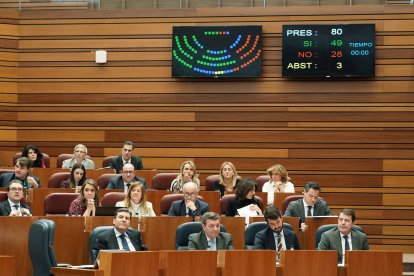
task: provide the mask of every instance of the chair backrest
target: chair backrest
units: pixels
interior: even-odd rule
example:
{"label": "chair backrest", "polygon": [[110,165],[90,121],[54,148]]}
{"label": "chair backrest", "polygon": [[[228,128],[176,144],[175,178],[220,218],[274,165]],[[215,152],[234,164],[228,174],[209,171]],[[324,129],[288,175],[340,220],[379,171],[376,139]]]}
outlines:
{"label": "chair backrest", "polygon": [[0,175],[6,173],[14,173],[14,169],[0,169]]}
{"label": "chair backrest", "polygon": [[5,191],[0,191],[0,202],[5,201],[8,197],[7,192]]}
{"label": "chair backrest", "polygon": [[59,156],[58,154],[57,161],[57,168],[62,168],[62,165],[65,159],[66,160],[74,157],[74,154],[60,154]]}
{"label": "chair backrest", "polygon": [[53,246],[55,223],[50,220],[43,219],[33,222],[29,229],[28,248],[33,270],[33,276],[38,276],[53,275],[51,272],[51,267],[55,267],[57,265],[56,262]]}
{"label": "chair backrest", "polygon": [[303,198],[303,195],[290,195],[292,196],[288,196],[283,200],[282,207],[282,214],[284,214],[290,202],[295,201],[299,199]]}
{"label": "chair backrest", "polygon": [[[95,228],[94,228],[91,233],[89,237],[89,242],[90,260],[91,264],[93,264],[98,254],[98,251],[96,250],[95,249],[96,240],[98,235],[103,232],[115,228],[112,226],[99,226]],[[132,230],[131,226],[128,230]],[[138,235],[136,238],[138,239]]]}
{"label": "chair backrest", "polygon": [[152,179],[152,189],[157,190],[169,190],[171,185],[171,182],[180,174],[178,173],[159,173],[155,175],[154,175]]}
{"label": "chair backrest", "polygon": [[119,201],[123,201],[125,198],[126,194],[123,192],[109,192],[104,195],[101,200],[101,206],[104,207],[115,207],[116,203]]}
{"label": "chair backrest", "polygon": [[214,191],[213,185],[215,181],[217,181],[219,179],[219,175],[217,174],[215,175],[210,175],[206,177],[205,182],[205,190],[208,191]]}
{"label": "chair backrest", "polygon": [[[191,234],[200,232],[202,229],[201,222],[187,222],[178,226],[176,230],[176,250],[188,250],[189,235]],[[220,228],[220,232],[226,232],[225,228],[221,223]]]}
{"label": "chair backrest", "polygon": [[[48,154],[42,153],[43,157],[43,160],[46,168],[50,168],[50,156]],[[13,158],[13,165],[16,164],[16,160],[22,156],[22,153],[20,152],[18,153],[16,153]]]}
{"label": "chair backrest", "polygon": [[90,260],[91,264],[93,264],[94,263],[97,256],[98,251],[93,248],[95,248],[96,240],[97,236],[101,233],[107,230],[112,229],[113,229],[113,226],[99,226],[95,228],[94,228],[89,237],[89,242]]}
{"label": "chair backrest", "polygon": [[168,215],[169,210],[173,201],[184,199],[182,194],[167,194],[162,197],[160,201],[160,215],[164,215],[164,216]]}
{"label": "chair backrest", "polygon": [[235,194],[231,194],[227,195],[224,195],[224,196],[220,198],[220,213],[223,215],[225,215],[229,204],[229,200],[233,198],[236,198]]}
{"label": "chair backrest", "polygon": [[102,168],[105,168],[110,167],[111,160],[116,157],[118,156],[108,156],[104,158],[102,162]]}
{"label": "chair backrest", "polygon": [[[248,225],[248,226],[245,231],[245,249],[249,249],[249,250],[253,249],[255,237],[257,232],[264,230],[267,226],[267,222],[265,221],[261,221],[259,222],[254,222]],[[283,227],[288,229],[292,231],[294,231],[292,226],[288,223],[283,223]]]}
{"label": "chair backrest", "polygon": [[269,181],[270,180],[270,176],[268,175],[261,175],[257,177],[256,180],[257,185],[256,186],[258,192],[262,192],[262,188],[264,184],[265,183]]}
{"label": "chair backrest", "polygon": [[110,174],[103,174],[98,177],[97,183],[99,187],[99,189],[106,189],[107,185],[108,186],[110,179],[121,175],[119,174],[112,173]]}
{"label": "chair backrest", "polygon": [[48,195],[47,195],[45,199],[44,200],[44,214],[47,215],[64,215],[68,214],[71,202],[77,198],[78,198],[79,194],[75,193],[53,193]]}
{"label": "chair backrest", "polygon": [[48,181],[48,188],[60,188],[62,181],[65,181],[69,179],[70,177],[70,172],[58,172],[51,175]]}
{"label": "chair backrest", "polygon": [[[236,198],[235,194],[231,194],[227,195],[224,195],[224,196],[220,198],[220,213],[223,215],[225,215],[229,204],[229,200],[233,198]],[[258,196],[254,196],[254,197],[258,202],[259,200],[259,208],[263,210],[263,200]]]}
{"label": "chair backrest", "polygon": [[[315,244],[315,248],[318,248],[319,243],[321,239],[322,234],[327,231],[334,229],[338,227],[338,224],[327,224],[325,225],[321,225],[316,231],[315,236],[316,234]],[[361,226],[355,225],[351,228],[363,233],[364,233],[364,231]]]}

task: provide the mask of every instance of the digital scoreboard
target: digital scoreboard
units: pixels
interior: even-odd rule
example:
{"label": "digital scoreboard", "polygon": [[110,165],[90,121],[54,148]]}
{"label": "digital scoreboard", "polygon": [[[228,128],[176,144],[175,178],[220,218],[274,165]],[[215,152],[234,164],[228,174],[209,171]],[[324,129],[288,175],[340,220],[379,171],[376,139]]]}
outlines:
{"label": "digital scoreboard", "polygon": [[370,77],[375,75],[375,24],[338,24],[336,25],[283,25],[282,46],[282,77]]}
{"label": "digital scoreboard", "polygon": [[260,77],[262,72],[261,68],[262,52],[262,26],[174,26],[172,38],[172,77],[207,77],[211,78],[228,77]]}

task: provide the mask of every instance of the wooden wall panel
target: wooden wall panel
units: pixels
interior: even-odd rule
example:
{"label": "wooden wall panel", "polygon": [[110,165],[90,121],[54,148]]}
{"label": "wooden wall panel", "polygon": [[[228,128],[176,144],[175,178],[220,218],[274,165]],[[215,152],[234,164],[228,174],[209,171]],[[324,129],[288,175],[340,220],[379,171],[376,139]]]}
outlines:
{"label": "wooden wall panel", "polygon": [[[414,13],[405,7],[373,6],[322,7],[285,7],[209,9],[143,9],[116,11],[24,11],[20,13],[0,13],[0,51],[0,96],[0,147],[2,164],[11,163],[5,159],[28,143],[35,143],[54,160],[59,153],[71,153],[76,143],[85,143],[98,165],[104,156],[119,154],[122,141],[133,140],[136,144],[136,154],[142,156],[145,168],[156,168],[162,171],[177,171],[184,160],[194,160],[203,180],[208,174],[216,174],[223,161],[232,160],[243,177],[255,177],[265,173],[267,168],[276,163],[285,165],[299,193],[306,181],[318,181],[322,186],[322,196],[327,199],[336,214],[344,207],[355,208],[373,248],[398,248],[414,254],[414,235],[402,228],[410,224],[414,207],[414,56]],[[281,77],[282,49],[282,25],[287,24],[327,24],[331,23],[374,23],[376,27],[376,76],[372,78],[350,79],[285,79]],[[171,77],[171,30],[174,25],[202,26],[215,24],[226,25],[263,25],[263,78],[230,80],[179,79]],[[108,50],[108,63],[101,65],[94,63],[94,50]]]}

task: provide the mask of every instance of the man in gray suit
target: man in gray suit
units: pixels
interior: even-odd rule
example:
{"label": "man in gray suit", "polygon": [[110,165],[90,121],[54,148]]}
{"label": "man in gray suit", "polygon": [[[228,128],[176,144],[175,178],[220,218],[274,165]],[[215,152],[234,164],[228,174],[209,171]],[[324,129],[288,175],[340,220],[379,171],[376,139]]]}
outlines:
{"label": "man in gray suit", "polygon": [[295,200],[297,201],[290,202],[284,214],[285,217],[300,217],[300,225],[302,230],[306,230],[305,217],[316,216],[332,216],[333,214],[329,208],[326,202],[318,198],[320,192],[320,188],[317,182],[309,182],[305,185],[303,193],[304,195],[303,199]]}
{"label": "man in gray suit", "polygon": [[219,214],[212,212],[206,212],[202,217],[202,231],[198,233],[194,233],[189,236],[188,250],[220,250],[233,249],[232,238],[230,234],[224,232],[220,232],[220,218]]}
{"label": "man in gray suit", "polygon": [[344,263],[345,251],[350,250],[369,250],[368,240],[365,234],[351,227],[355,225],[356,216],[354,210],[350,209],[343,209],[340,214],[338,218],[338,227],[328,231],[324,232],[321,237],[321,240],[318,246],[319,250],[338,250],[338,263]]}

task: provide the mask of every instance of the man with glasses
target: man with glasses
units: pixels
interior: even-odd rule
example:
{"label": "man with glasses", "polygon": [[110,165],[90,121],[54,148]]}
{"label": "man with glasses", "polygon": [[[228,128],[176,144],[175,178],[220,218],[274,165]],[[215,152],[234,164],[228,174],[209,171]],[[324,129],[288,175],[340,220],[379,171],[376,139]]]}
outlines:
{"label": "man with glasses", "polygon": [[11,180],[7,188],[8,199],[0,203],[0,216],[31,216],[31,211],[30,207],[26,205],[21,202],[24,197],[24,190],[22,182],[16,179]]}
{"label": "man with glasses", "polygon": [[87,150],[86,146],[82,144],[79,144],[75,146],[74,151],[74,157],[64,160],[62,166],[63,169],[71,169],[75,163],[79,163],[83,164],[86,169],[95,169],[95,165],[93,161],[91,159],[87,158]]}
{"label": "man with glasses", "polygon": [[231,235],[228,233],[220,232],[220,218],[219,214],[212,212],[206,212],[202,217],[202,231],[198,233],[194,233],[189,235],[188,250],[223,250],[234,249]]}
{"label": "man with glasses", "polygon": [[137,156],[134,156],[134,143],[130,141],[125,141],[123,145],[123,147],[121,151],[121,155],[113,158],[110,163],[110,167],[116,171],[116,173],[121,173],[123,167],[126,163],[130,163],[134,166],[135,170],[139,170],[144,169],[143,166],[141,158]]}
{"label": "man with glasses", "polygon": [[10,182],[15,179],[20,180],[23,185],[24,188],[41,188],[40,182],[39,178],[35,177],[30,174],[32,166],[32,162],[26,157],[21,157],[16,160],[16,163],[14,167],[14,173],[3,173],[0,177],[0,185],[3,187],[8,187]]}
{"label": "man with glasses", "polygon": [[209,211],[209,204],[203,201],[197,199],[198,191],[198,185],[193,182],[188,182],[183,185],[182,193],[183,191],[183,199],[175,201],[172,203],[168,213],[169,216],[189,216],[194,218],[196,216],[200,216]]}
{"label": "man with glasses", "polygon": [[144,184],[145,188],[146,189],[147,189],[146,180],[143,178],[136,176],[135,175],[135,170],[134,166],[130,163],[128,163],[123,166],[121,176],[117,176],[110,179],[109,183],[106,189],[119,189],[124,191],[127,192],[130,185],[134,182],[139,181]]}

